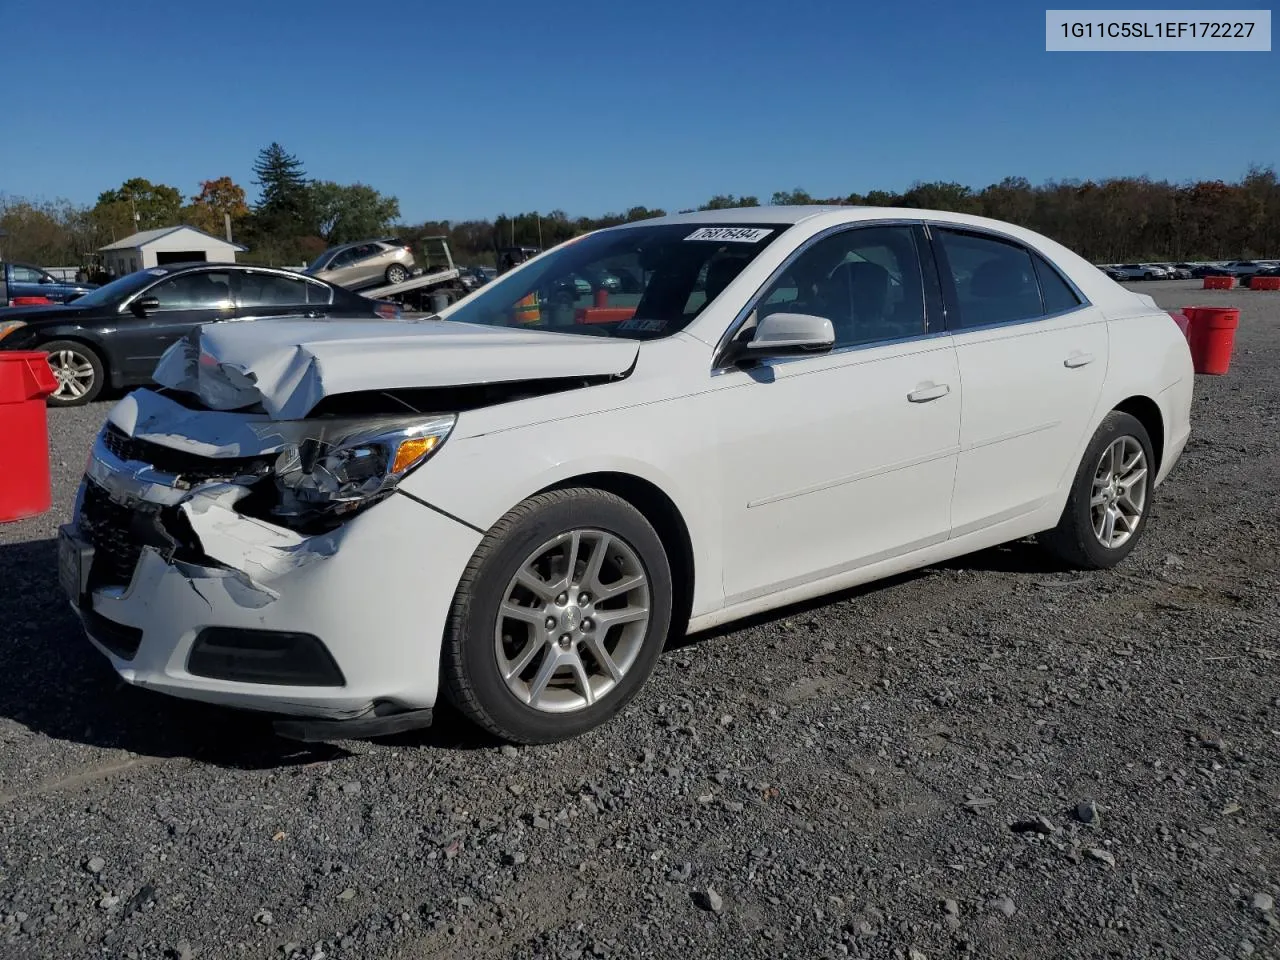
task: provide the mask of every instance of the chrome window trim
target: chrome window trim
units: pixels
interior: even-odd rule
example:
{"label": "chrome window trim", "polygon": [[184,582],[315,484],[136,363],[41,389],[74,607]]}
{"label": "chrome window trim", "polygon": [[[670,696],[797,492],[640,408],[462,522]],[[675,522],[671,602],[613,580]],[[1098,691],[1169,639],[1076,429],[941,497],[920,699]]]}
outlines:
{"label": "chrome window trim", "polygon": [[[294,280],[299,280],[326,290],[329,296],[328,305],[332,305],[334,297],[334,290],[323,282],[307,275],[278,268],[244,265],[231,263],[225,264],[210,263],[206,266],[193,267],[178,273],[159,277],[153,282],[122,301],[117,310],[117,314],[125,312],[134,301],[143,296],[160,284],[177,277],[202,272],[222,272],[242,274],[247,273],[266,273]],[[175,312],[172,310],[158,310],[154,313]],[[231,309],[239,309],[238,297],[236,303]],[[178,309],[210,309],[208,308],[174,308]]]}
{"label": "chrome window trim", "polygon": [[[836,234],[861,229],[894,226],[919,226],[926,223],[920,219],[889,218],[874,220],[861,220],[834,225],[824,229],[801,242],[768,277],[748,300],[722,334],[716,344],[713,355],[712,371],[713,375],[733,368],[724,361],[728,347],[745,322],[759,305],[765,291],[788,270],[796,260],[818,242]],[[878,346],[888,343],[906,341],[873,341],[866,344],[851,345],[832,350],[816,356],[829,356],[835,353],[856,349]],[[809,359],[813,358],[800,356],[788,358],[774,358],[788,361]],[[917,257],[922,256],[917,244]],[[932,335],[922,334],[921,339]]]}
{"label": "chrome window trim", "polygon": [[[1042,250],[1008,233],[985,227],[972,227],[968,225],[935,220],[923,220],[931,244],[940,243],[940,239],[934,237],[931,228],[956,232],[990,236],[995,239],[1015,245],[1039,257],[1065,282],[1080,302],[1077,306],[1067,310],[1035,317],[951,329],[948,322],[948,332],[957,333],[1042,321],[1066,315],[1094,306],[1077,284]],[[1043,289],[1041,289],[1041,301],[1043,305]],[[1037,287],[1041,286],[1037,277]]]}

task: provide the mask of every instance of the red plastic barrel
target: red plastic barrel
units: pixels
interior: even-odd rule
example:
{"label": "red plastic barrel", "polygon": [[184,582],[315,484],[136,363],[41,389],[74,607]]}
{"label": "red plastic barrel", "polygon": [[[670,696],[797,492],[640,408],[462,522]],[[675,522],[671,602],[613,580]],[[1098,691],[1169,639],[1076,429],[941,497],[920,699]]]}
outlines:
{"label": "red plastic barrel", "polygon": [[45,305],[51,305],[52,301],[49,298],[41,296],[19,296],[11,299],[11,305],[16,307],[19,306]]}
{"label": "red plastic barrel", "polygon": [[51,486],[45,398],[57,389],[57,383],[45,353],[32,351],[0,351],[0,466],[0,522],[12,521],[40,514],[51,507]]}
{"label": "red plastic barrel", "polygon": [[1239,321],[1239,309],[1234,307],[1213,307],[1197,306],[1183,309],[1189,320],[1189,341],[1195,372],[1200,374],[1223,375],[1228,372],[1234,343],[1234,337]]}

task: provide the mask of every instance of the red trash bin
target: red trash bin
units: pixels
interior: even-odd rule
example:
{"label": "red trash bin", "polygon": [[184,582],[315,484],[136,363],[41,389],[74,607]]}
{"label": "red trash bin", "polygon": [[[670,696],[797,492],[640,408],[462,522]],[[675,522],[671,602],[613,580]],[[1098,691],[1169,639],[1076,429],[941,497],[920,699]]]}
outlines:
{"label": "red trash bin", "polygon": [[1224,375],[1229,369],[1234,342],[1234,337],[1239,321],[1239,309],[1234,307],[1211,307],[1197,306],[1183,309],[1189,320],[1189,341],[1195,372],[1199,374]]}
{"label": "red trash bin", "polygon": [[14,521],[42,513],[51,507],[51,484],[45,397],[57,390],[57,383],[45,353],[36,351],[0,351],[0,522]]}

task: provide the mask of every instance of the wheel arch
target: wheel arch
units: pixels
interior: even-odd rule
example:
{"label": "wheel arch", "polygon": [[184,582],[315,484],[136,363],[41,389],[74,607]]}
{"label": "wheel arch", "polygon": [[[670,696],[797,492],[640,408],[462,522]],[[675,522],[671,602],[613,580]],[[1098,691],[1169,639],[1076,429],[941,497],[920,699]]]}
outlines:
{"label": "wheel arch", "polygon": [[73,342],[79,344],[92,351],[103,367],[105,385],[114,389],[123,385],[118,379],[118,371],[113,363],[110,353],[101,342],[87,335],[81,329],[68,332],[43,331],[28,349],[40,351],[48,344],[59,342]]}
{"label": "wheel arch", "polygon": [[654,528],[662,542],[672,568],[673,598],[671,636],[676,637],[683,635],[690,617],[694,594],[695,563],[692,538],[686,521],[672,498],[656,484],[633,474],[616,471],[599,471],[579,474],[559,480],[541,489],[537,493],[576,487],[587,487],[604,490],[620,497],[638,510]]}
{"label": "wheel arch", "polygon": [[1155,463],[1152,470],[1153,477],[1158,475],[1163,463],[1165,440],[1164,416],[1156,401],[1144,395],[1133,395],[1116,404],[1112,409],[1129,414],[1139,420],[1147,431],[1151,442]]}

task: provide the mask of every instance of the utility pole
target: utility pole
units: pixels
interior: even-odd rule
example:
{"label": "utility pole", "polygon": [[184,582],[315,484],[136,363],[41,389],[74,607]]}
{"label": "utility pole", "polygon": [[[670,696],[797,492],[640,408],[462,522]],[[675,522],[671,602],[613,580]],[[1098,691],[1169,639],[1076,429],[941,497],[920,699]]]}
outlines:
{"label": "utility pole", "polygon": [[231,217],[229,212],[224,212],[224,218],[225,234],[227,242],[229,243],[233,242],[232,233],[232,224]]}

